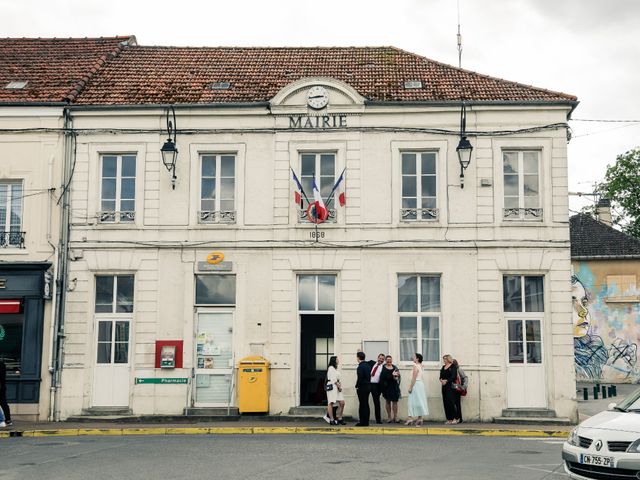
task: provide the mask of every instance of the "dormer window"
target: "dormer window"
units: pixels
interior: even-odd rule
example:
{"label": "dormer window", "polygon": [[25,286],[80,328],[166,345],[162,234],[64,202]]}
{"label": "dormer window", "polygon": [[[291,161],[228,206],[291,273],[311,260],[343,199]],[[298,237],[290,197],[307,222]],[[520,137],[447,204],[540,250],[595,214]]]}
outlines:
{"label": "dormer window", "polygon": [[423,85],[421,80],[408,80],[404,82],[404,88],[407,89],[420,89],[424,86]]}
{"label": "dormer window", "polygon": [[5,85],[5,89],[14,90],[22,89],[25,88],[28,83],[28,81],[11,81]]}

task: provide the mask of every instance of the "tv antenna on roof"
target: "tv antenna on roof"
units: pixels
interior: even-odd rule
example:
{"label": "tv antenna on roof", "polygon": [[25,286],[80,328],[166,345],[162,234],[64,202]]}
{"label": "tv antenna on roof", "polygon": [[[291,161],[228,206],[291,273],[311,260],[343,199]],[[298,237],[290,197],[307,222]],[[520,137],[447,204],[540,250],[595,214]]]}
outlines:
{"label": "tv antenna on roof", "polygon": [[462,40],[460,24],[460,0],[457,0],[457,18],[458,22],[457,27],[458,27],[457,34],[457,46],[458,52],[459,68],[461,68],[461,64],[462,52],[463,49],[462,44]]}

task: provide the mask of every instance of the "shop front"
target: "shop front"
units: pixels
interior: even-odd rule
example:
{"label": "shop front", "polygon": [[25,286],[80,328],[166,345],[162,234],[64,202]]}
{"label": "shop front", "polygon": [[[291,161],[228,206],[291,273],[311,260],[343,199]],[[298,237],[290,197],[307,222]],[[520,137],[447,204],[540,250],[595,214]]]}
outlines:
{"label": "shop front", "polygon": [[25,412],[36,416],[39,409],[24,409],[25,404],[37,405],[41,400],[41,377],[43,337],[45,313],[45,300],[50,299],[50,275],[47,271],[52,265],[47,262],[9,262],[0,264],[0,358],[7,366],[7,399],[9,404],[18,404],[12,412],[15,416]]}

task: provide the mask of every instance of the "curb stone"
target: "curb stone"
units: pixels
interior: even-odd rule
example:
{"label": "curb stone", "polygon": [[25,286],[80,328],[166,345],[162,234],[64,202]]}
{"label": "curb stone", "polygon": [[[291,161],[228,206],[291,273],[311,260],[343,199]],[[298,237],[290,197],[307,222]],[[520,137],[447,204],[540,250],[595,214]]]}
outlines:
{"label": "curb stone", "polygon": [[89,428],[49,429],[44,430],[0,431],[0,438],[19,437],[89,436],[165,435],[276,435],[280,434],[361,435],[441,435],[497,437],[532,437],[565,438],[569,432],[565,430],[529,430],[507,429],[464,429],[431,427],[421,428],[375,427],[310,427],[260,426],[252,427],[161,427],[139,428],[107,428],[103,429]]}

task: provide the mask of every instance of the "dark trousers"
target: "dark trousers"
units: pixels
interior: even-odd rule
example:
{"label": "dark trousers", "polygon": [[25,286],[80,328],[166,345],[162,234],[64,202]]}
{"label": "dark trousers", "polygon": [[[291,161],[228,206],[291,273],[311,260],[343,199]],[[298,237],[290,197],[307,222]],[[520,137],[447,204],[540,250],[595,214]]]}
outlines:
{"label": "dark trousers", "polygon": [[6,390],[7,389],[4,388],[0,389],[0,409],[1,407],[4,413],[5,419],[6,423],[7,422],[11,421],[11,415],[9,406],[6,399]]}
{"label": "dark trousers", "polygon": [[381,423],[381,407],[380,403],[381,389],[379,383],[371,383],[371,394],[373,401],[374,410],[375,418],[377,423]]}
{"label": "dark trousers", "polygon": [[461,402],[461,398],[462,398],[461,394],[456,391],[455,394],[455,398],[456,412],[457,414],[456,418],[461,422],[463,421],[462,417]]}
{"label": "dark trousers", "polygon": [[446,417],[448,421],[458,418],[457,414],[456,401],[456,393],[451,385],[447,384],[442,386],[442,391],[443,403]]}
{"label": "dark trousers", "polygon": [[369,425],[370,412],[369,403],[370,385],[365,385],[357,388],[357,392],[359,403],[359,423],[362,425]]}

